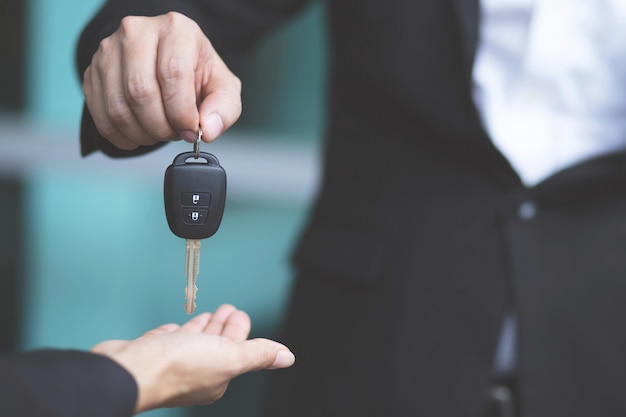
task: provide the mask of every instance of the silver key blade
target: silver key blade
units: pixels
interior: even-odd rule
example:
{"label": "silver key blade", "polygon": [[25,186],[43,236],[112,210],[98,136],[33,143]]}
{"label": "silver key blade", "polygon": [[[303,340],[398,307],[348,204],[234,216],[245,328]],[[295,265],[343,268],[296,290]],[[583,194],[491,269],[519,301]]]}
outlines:
{"label": "silver key blade", "polygon": [[185,272],[187,279],[187,285],[185,289],[186,302],[185,307],[186,314],[191,314],[195,311],[196,305],[195,301],[197,290],[196,282],[199,271],[200,253],[201,241],[193,239],[186,239],[186,253]]}

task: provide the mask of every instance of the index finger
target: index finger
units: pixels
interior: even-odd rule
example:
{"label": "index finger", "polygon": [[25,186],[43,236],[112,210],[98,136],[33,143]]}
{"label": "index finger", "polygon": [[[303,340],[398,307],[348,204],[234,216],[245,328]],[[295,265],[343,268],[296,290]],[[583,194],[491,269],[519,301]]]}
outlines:
{"label": "index finger", "polygon": [[250,318],[244,311],[240,310],[233,306],[228,304],[223,304],[215,312],[204,328],[204,333],[224,336],[236,342],[242,342],[246,340],[249,334],[251,327]]}
{"label": "index finger", "polygon": [[247,313],[241,310],[237,310],[228,316],[222,330],[221,335],[230,339],[235,342],[239,343],[247,340],[250,333],[251,327],[250,319]]}

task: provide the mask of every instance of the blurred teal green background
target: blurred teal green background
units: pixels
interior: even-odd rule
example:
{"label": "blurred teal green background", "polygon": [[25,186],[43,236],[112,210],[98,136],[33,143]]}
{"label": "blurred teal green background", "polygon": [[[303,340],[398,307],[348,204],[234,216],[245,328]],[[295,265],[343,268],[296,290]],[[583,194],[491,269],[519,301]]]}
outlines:
{"label": "blurred teal green background", "polygon": [[[45,346],[86,349],[106,338],[134,338],[144,331],[165,322],[184,322],[184,242],[170,233],[165,220],[162,197],[162,175],[176,153],[189,150],[185,144],[175,143],[156,153],[134,160],[114,161],[99,155],[81,159],[78,155],[78,129],[83,98],[74,68],[74,48],[81,29],[102,2],[90,0],[29,0],[28,11],[26,109],[22,114],[0,117],[0,175],[20,178],[25,190],[26,223],[24,229],[27,250],[22,348],[31,349]],[[244,115],[240,123],[215,144],[202,149],[216,154],[229,175],[229,193],[222,227],[213,238],[203,241],[198,291],[198,311],[210,310],[227,301],[249,312],[253,320],[253,336],[273,336],[284,312],[291,281],[288,255],[306,216],[307,204],[314,193],[317,176],[317,151],[322,122],[324,67],[323,6],[315,4],[294,20],[259,43],[248,66],[240,75],[244,84]],[[241,385],[234,383],[224,399],[209,409],[196,410],[193,415],[231,416],[254,416],[263,380],[245,376]],[[145,413],[151,416],[190,416],[189,410],[173,409]]]}

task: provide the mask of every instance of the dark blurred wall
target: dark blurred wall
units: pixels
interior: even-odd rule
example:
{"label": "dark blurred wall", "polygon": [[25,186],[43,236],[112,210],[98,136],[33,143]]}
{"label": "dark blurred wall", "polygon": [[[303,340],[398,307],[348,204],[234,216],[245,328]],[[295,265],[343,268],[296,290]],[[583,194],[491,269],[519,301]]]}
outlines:
{"label": "dark blurred wall", "polygon": [[1,0],[0,6],[0,111],[15,113],[21,111],[24,105],[25,55],[25,26],[26,0]]}
{"label": "dark blurred wall", "polygon": [[19,181],[0,176],[0,350],[13,350],[17,348],[19,337],[19,327],[20,319],[19,315],[20,285],[23,279],[22,256],[23,250],[22,237],[22,187]]}
{"label": "dark blurred wall", "polygon": [[[0,176],[0,350],[12,350],[17,348],[19,339],[19,317],[20,283],[23,278],[22,264],[21,219],[22,186],[17,180]],[[25,32],[26,2],[22,0],[0,0],[0,113],[18,114],[24,109],[25,55]]]}

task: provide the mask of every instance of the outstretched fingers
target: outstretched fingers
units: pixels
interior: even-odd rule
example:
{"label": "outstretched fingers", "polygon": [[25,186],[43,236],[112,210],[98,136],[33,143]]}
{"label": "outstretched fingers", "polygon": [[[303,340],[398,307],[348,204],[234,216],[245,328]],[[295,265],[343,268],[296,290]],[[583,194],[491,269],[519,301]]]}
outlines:
{"label": "outstretched fingers", "polygon": [[236,343],[240,343],[246,341],[250,333],[251,327],[251,320],[247,313],[241,310],[236,310],[230,314],[224,323],[221,329],[220,335],[228,338]]}
{"label": "outstretched fingers", "polygon": [[187,322],[180,327],[181,332],[197,333],[201,332],[206,334],[225,337],[237,343],[245,341],[249,335],[251,327],[250,317],[244,312],[229,304],[225,304],[218,307],[214,313],[204,313],[197,316]]}
{"label": "outstretched fingers", "polygon": [[237,343],[245,341],[249,334],[251,327],[251,322],[249,316],[244,312],[229,304],[224,304],[217,309],[204,329],[204,333],[223,336],[228,338]]}
{"label": "outstretched fingers", "polygon": [[194,317],[185,323],[180,327],[179,331],[187,333],[199,333],[203,331],[207,324],[212,318],[213,314],[208,312],[205,312]]}

